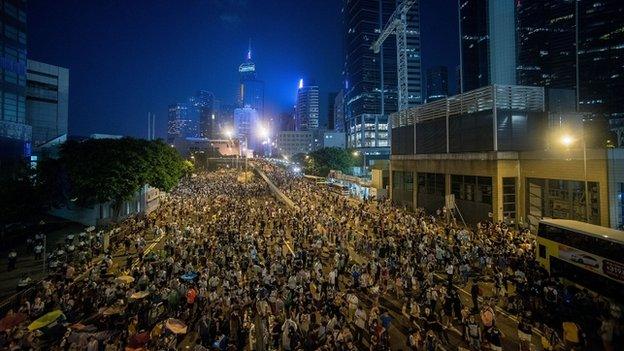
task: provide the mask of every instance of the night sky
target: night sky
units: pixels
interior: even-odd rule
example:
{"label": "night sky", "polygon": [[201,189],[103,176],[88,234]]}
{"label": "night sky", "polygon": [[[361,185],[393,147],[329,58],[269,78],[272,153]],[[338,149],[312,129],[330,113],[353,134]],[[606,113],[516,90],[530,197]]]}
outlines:
{"label": "night sky", "polygon": [[[163,138],[166,133],[167,105],[184,100],[200,89],[212,91],[224,103],[234,103],[238,80],[238,65],[243,61],[250,37],[259,79],[266,83],[265,102],[268,112],[275,115],[290,110],[294,104],[297,84],[299,77],[313,78],[321,88],[321,118],[325,120],[327,105],[326,94],[340,89],[343,61],[341,13],[342,0],[87,0],[29,0],[28,27],[28,58],[70,68],[70,96],[69,131],[71,135],[88,135],[92,133],[105,133],[145,137],[147,133],[147,112],[157,113],[157,134]],[[440,64],[449,66],[451,94],[455,87],[455,67],[458,63],[457,0],[421,0],[421,13],[424,68]]]}

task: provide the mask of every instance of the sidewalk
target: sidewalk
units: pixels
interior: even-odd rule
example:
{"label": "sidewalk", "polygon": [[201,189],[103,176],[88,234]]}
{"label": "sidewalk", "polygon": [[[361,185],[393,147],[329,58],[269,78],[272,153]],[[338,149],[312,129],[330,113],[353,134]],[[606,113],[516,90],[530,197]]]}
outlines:
{"label": "sidewalk", "polygon": [[[17,247],[18,258],[15,271],[7,271],[7,256],[9,248],[0,252],[0,300],[3,300],[17,292],[16,288],[20,278],[24,275],[29,276],[34,282],[44,277],[43,270],[43,260],[35,261],[33,250],[27,251],[26,244],[26,238],[24,238],[24,242]],[[47,233],[47,248],[48,252],[55,247],[59,243],[63,243],[67,235],[72,234],[77,234],[84,230],[85,226],[77,223],[68,222],[66,226],[60,229]],[[35,233],[32,233],[33,237]]]}

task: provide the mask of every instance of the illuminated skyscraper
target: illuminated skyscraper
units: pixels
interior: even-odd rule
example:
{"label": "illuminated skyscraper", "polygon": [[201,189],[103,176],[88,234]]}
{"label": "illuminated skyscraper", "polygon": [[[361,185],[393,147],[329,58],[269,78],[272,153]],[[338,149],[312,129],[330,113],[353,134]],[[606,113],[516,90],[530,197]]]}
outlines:
{"label": "illuminated skyscraper", "polygon": [[239,87],[238,102],[239,107],[250,107],[254,109],[262,116],[264,112],[264,82],[257,79],[257,75],[255,63],[252,60],[251,43],[246,56],[246,60],[239,67],[240,83]]}
{"label": "illuminated skyscraper", "polygon": [[465,92],[489,85],[496,84],[512,85],[516,84],[516,38],[515,5],[514,0],[461,0],[459,5],[460,23],[460,42],[462,85],[462,91]]}
{"label": "illuminated skyscraper", "polygon": [[308,131],[319,128],[319,87],[315,85],[305,85],[302,78],[299,83],[297,94],[296,113],[296,127],[297,131]]}
{"label": "illuminated skyscraper", "polygon": [[216,133],[218,132],[216,126],[217,126],[216,117],[217,110],[216,105],[216,101],[213,93],[208,91],[202,90],[198,91],[194,100],[194,107],[197,109],[199,121],[199,136],[203,138],[214,138]]}
{"label": "illuminated skyscraper", "polygon": [[[394,0],[344,0],[343,14],[345,41],[344,90],[344,109],[341,111],[344,117],[344,127],[336,125],[338,129],[344,128],[347,136],[347,147],[360,148],[368,162],[376,158],[387,158],[390,152],[388,125],[388,115],[397,111],[398,87],[398,74],[396,40],[394,34],[387,38],[376,55],[370,47],[378,37],[396,8],[398,1]],[[408,102],[411,107],[423,102],[420,45],[420,21],[419,2],[417,1],[407,14],[407,26]]]}
{"label": "illuminated skyscraper", "polygon": [[188,105],[181,103],[177,103],[169,106],[168,111],[167,139],[167,142],[171,144],[178,138],[189,137],[194,137],[197,135],[189,135],[187,134],[190,124],[188,112]]}
{"label": "illuminated skyscraper", "polygon": [[3,82],[0,86],[0,92],[3,96],[0,111],[0,168],[2,168],[2,161],[6,160],[29,157],[31,152],[32,127],[26,123],[26,78],[27,61],[26,57],[27,49],[27,27],[26,20],[27,2],[23,0],[2,0],[1,4],[0,15],[3,25],[3,34],[0,38],[0,61],[2,72]]}
{"label": "illuminated skyscraper", "polygon": [[427,69],[427,102],[430,102],[444,98],[448,97],[448,70],[446,66],[437,66]]}

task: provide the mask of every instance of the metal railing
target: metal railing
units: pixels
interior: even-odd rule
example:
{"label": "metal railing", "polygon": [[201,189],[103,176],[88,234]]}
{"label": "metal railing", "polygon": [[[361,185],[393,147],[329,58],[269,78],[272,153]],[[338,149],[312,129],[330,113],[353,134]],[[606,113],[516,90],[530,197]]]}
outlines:
{"label": "metal railing", "polygon": [[544,87],[517,86],[513,85],[490,85],[461,94],[414,107],[403,111],[396,112],[390,116],[392,128],[408,126],[423,122],[441,118],[462,116],[468,114],[496,109],[501,110],[528,111],[545,111]]}

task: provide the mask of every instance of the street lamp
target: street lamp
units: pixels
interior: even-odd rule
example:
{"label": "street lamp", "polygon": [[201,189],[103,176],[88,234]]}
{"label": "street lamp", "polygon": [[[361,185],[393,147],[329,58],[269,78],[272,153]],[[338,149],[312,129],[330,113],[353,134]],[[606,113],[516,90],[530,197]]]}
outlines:
{"label": "street lamp", "polygon": [[[581,138],[583,153],[584,180],[584,185],[586,213],[586,222],[589,223],[590,221],[590,196],[588,188],[587,169],[587,152],[585,136],[584,137],[584,130],[581,134]],[[561,144],[566,147],[570,147],[575,141],[574,137],[568,134],[564,134],[560,139]]]}
{"label": "street lamp", "polygon": [[224,131],[224,135],[229,139],[231,139],[233,136],[233,131],[229,128]]}
{"label": "street lamp", "polygon": [[358,157],[361,155],[363,156],[362,173],[364,176],[366,172],[366,154],[357,150],[356,150],[352,152],[352,154],[354,157]]}
{"label": "street lamp", "polygon": [[564,146],[568,147],[574,142],[574,138],[571,136],[567,134],[562,136],[560,141]]}
{"label": "street lamp", "polygon": [[261,138],[262,139],[266,141],[266,145],[268,145],[269,151],[269,156],[270,158],[272,153],[271,151],[271,147],[270,132],[268,128],[263,125],[259,125],[258,130],[258,134]]}

